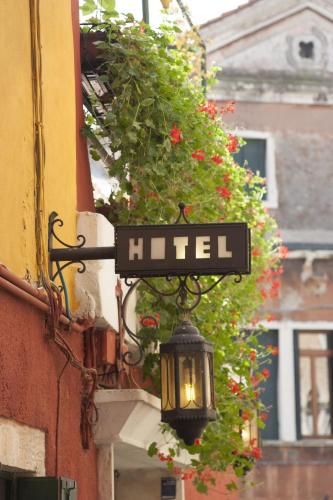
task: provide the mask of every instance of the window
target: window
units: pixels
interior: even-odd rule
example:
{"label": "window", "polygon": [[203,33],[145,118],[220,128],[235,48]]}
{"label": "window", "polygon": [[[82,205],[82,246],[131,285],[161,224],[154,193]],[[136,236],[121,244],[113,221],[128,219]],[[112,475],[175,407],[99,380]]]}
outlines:
{"label": "window", "polygon": [[0,471],[0,500],[10,500],[12,497],[12,477],[10,474],[3,471]]}
{"label": "window", "polygon": [[302,41],[300,42],[299,43],[299,55],[301,58],[308,59],[314,59],[314,43],[311,41],[308,42]]}
{"label": "window", "polygon": [[241,132],[235,132],[235,134],[243,138],[247,143],[240,148],[239,152],[233,155],[235,160],[239,165],[249,169],[263,177],[266,178],[266,189],[267,191],[263,198],[265,205],[269,208],[277,208],[278,202],[277,190],[275,172],[275,165],[274,142],[272,136],[268,133],[252,131],[243,131]]}
{"label": "window", "polygon": [[297,332],[296,343],[296,370],[298,390],[297,398],[298,438],[314,438],[333,437],[332,421],[333,383],[333,332],[303,331]]}
{"label": "window", "polygon": [[65,500],[77,500],[77,492],[76,481],[67,478],[51,477],[18,477],[18,473],[9,473],[0,470],[0,500],[35,500],[39,499],[56,500],[60,499]]}

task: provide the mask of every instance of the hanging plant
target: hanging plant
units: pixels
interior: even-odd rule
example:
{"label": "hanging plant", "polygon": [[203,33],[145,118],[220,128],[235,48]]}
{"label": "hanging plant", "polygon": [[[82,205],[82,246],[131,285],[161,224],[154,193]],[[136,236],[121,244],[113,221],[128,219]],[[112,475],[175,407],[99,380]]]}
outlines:
{"label": "hanging plant", "polygon": [[[159,443],[153,443],[148,451],[150,455],[157,454],[170,470],[184,479],[191,479],[199,491],[205,492],[214,479],[212,471],[224,471],[230,464],[241,477],[261,454],[257,441],[244,445],[239,432],[250,419],[257,418],[258,427],[263,427],[263,406],[259,399],[263,383],[270,374],[260,368],[269,353],[259,346],[258,334],[260,330],[259,311],[266,297],[274,298],[278,294],[280,267],[280,240],[276,232],[276,224],[263,206],[262,197],[265,190],[263,179],[235,163],[232,155],[242,144],[226,127],[223,120],[226,113],[234,111],[234,103],[217,104],[206,101],[200,87],[191,82],[192,69],[185,54],[174,49],[178,28],[166,26],[156,31],[129,16],[103,21],[97,27],[104,32],[104,40],[95,42],[100,54],[98,58],[100,79],[108,88],[108,110],[103,119],[96,120],[92,114],[87,120],[86,133],[100,137],[110,153],[107,173],[118,182],[107,200],[96,200],[112,223],[133,224],[174,223],[179,200],[187,203],[186,215],[194,222],[247,222],[252,234],[252,274],[236,285],[232,278],[225,280],[214,291],[205,296],[194,314],[193,320],[203,335],[213,342],[215,350],[216,388],[218,419],[207,427],[202,439],[188,448],[181,441],[166,454],[159,452]],[[141,289],[137,308],[140,315],[158,316],[159,329],[143,324],[140,334],[144,336],[147,344],[165,341],[179,321],[178,313],[172,300],[161,299],[145,289]],[[186,448],[194,456],[187,471],[175,468],[174,461],[180,448]],[[147,356],[144,369],[150,375],[159,376],[158,355],[150,352]],[[100,151],[93,147],[92,153],[95,158],[99,158]],[[205,277],[204,284],[209,285],[213,278]],[[227,488],[232,489],[237,485],[232,481]],[[165,435],[171,430],[164,426]],[[250,329],[251,321],[256,331]]]}

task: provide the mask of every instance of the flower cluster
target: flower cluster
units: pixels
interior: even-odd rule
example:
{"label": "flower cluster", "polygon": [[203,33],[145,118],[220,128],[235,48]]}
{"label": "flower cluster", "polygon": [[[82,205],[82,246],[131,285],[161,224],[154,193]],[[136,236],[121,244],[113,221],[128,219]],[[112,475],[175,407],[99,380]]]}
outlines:
{"label": "flower cluster", "polygon": [[160,461],[162,462],[166,462],[170,463],[173,462],[174,459],[173,458],[170,454],[166,454],[162,452],[159,452],[157,455]]}
{"label": "flower cluster", "polygon": [[157,313],[153,316],[149,315],[140,317],[140,323],[143,327],[147,327],[158,328],[159,323],[160,319],[160,313]]}
{"label": "flower cluster", "polygon": [[242,389],[241,385],[234,380],[235,379],[230,379],[228,382],[228,386],[232,393],[238,395],[238,396],[241,395]]}
{"label": "flower cluster", "polygon": [[223,163],[223,160],[220,155],[216,154],[215,155],[211,157],[211,160],[217,165],[221,165],[219,164]]}
{"label": "flower cluster", "polygon": [[221,115],[223,115],[229,113],[234,113],[235,111],[235,101],[229,101],[222,105],[221,110]]}
{"label": "flower cluster", "polygon": [[191,157],[200,161],[206,160],[205,159],[205,152],[201,149],[199,149],[192,153]]}
{"label": "flower cluster", "polygon": [[231,197],[231,193],[229,189],[227,187],[223,186],[218,186],[217,185],[216,190],[219,194],[221,198],[224,198],[229,199]]}
{"label": "flower cluster", "polygon": [[229,134],[228,137],[229,141],[227,145],[227,148],[230,153],[234,153],[237,151],[238,147],[238,138],[235,136],[231,134]]}
{"label": "flower cluster", "polygon": [[170,131],[170,142],[173,144],[177,144],[182,141],[182,133],[180,129],[175,125],[174,125],[172,129]]}
{"label": "flower cluster", "polygon": [[[236,461],[229,443],[241,454],[244,446],[234,429],[240,424],[239,410],[244,407],[252,414],[266,411],[258,399],[263,390],[262,385],[268,375],[262,365],[266,354],[258,341],[254,340],[256,333],[244,336],[243,327],[250,324],[253,317],[257,315],[260,330],[259,312],[264,299],[278,293],[278,285],[271,284],[279,279],[278,271],[264,273],[267,268],[278,269],[280,257],[286,257],[286,250],[277,251],[279,239],[274,221],[264,209],[260,199],[261,188],[255,175],[236,164],[232,155],[238,151],[238,138],[226,131],[223,122],[224,114],[234,112],[234,102],[220,104],[206,101],[200,89],[191,80],[192,71],[185,56],[170,50],[171,29],[156,34],[149,25],[142,29],[128,17],[105,21],[106,41],[101,48],[101,60],[109,86],[112,113],[108,113],[105,123],[86,123],[92,133],[100,134],[114,158],[108,174],[118,182],[108,201],[112,207],[108,216],[113,224],[169,224],[174,221],[179,200],[187,203],[185,214],[198,223],[245,221],[252,230],[253,252],[252,273],[236,286],[232,278],[226,278],[222,285],[204,297],[196,310],[196,322],[202,334],[213,341],[217,369],[215,378],[216,402],[219,417],[215,423],[207,426],[201,442],[189,447],[179,440],[169,451],[151,449],[152,456],[160,452],[159,460],[183,479],[191,479],[201,492],[210,478],[210,469],[222,469]],[[141,327],[152,330],[142,332],[147,350],[143,370],[158,381],[160,373],[158,355],[151,347],[166,340],[179,319],[179,313],[171,298],[161,301],[141,283],[138,288],[137,310]],[[186,448],[194,457],[190,468],[177,470],[174,463],[179,448]],[[207,289],[211,284],[211,278],[203,276],[201,282]],[[249,452],[254,459],[261,454],[253,445]],[[156,310],[161,311],[161,328],[156,329],[160,322]],[[242,382],[235,381],[241,373]],[[126,52],[126,65],[122,64]],[[166,291],[169,284],[163,282]]]}
{"label": "flower cluster", "polygon": [[198,106],[198,112],[203,112],[207,113],[210,118],[213,119],[216,117],[218,111],[217,108],[216,103],[212,102],[207,102]]}

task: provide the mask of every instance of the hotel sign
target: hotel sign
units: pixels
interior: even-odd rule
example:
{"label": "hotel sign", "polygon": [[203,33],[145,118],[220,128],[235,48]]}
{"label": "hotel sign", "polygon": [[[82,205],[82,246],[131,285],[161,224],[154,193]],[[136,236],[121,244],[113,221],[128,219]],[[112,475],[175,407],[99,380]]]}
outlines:
{"label": "hotel sign", "polygon": [[246,223],[225,223],[221,224],[189,224],[133,226],[116,226],[115,244],[116,252],[115,271],[122,277],[145,277],[152,276],[157,277],[192,274],[197,275],[220,275],[228,273],[250,274],[250,232]]}

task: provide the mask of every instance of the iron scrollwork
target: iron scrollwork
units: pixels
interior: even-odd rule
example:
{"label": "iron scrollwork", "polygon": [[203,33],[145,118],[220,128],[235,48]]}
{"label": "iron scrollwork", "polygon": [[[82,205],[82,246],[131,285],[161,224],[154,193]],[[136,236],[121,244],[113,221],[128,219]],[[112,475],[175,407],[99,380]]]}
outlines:
{"label": "iron scrollwork", "polygon": [[[139,365],[143,357],[143,348],[141,344],[142,338],[136,334],[131,330],[126,322],[126,312],[128,301],[134,290],[142,283],[147,287],[156,295],[163,297],[170,297],[175,296],[175,300],[178,310],[185,314],[192,312],[199,304],[203,295],[207,294],[222,282],[227,276],[234,276],[234,283],[240,283],[242,280],[242,274],[232,271],[223,274],[210,285],[203,290],[200,280],[201,275],[188,274],[180,276],[165,276],[165,282],[171,287],[168,289],[158,289],[156,285],[149,279],[142,277],[125,278],[125,283],[129,288],[126,294],[121,307],[123,323],[125,330],[138,347],[139,353],[138,357],[135,361],[131,361],[132,353],[125,353],[123,356],[123,362],[131,366]],[[186,216],[185,209],[186,207],[184,203],[179,203],[179,214],[174,224],[179,224],[182,218],[187,225],[190,223]],[[155,318],[146,316],[142,319],[150,318],[155,321],[154,328],[158,329],[158,323]],[[189,304],[189,297],[193,299]]]}
{"label": "iron scrollwork", "polygon": [[[53,238],[57,241],[63,246],[67,248],[74,249],[82,248],[86,242],[86,238],[82,235],[78,235],[77,239],[79,243],[76,245],[71,245],[63,241],[57,234],[55,230],[55,226],[62,227],[64,224],[63,220],[59,218],[57,212],[52,212],[49,217],[48,234],[48,249],[50,253],[53,248]],[[53,272],[52,260],[50,258],[49,269],[49,274],[51,281],[55,281],[59,277],[62,283],[60,290],[64,288],[63,270],[72,264],[78,264],[81,266],[76,270],[80,273],[84,273],[86,269],[86,264],[81,260],[64,262],[61,266],[58,261],[55,262],[57,270]]]}
{"label": "iron scrollwork", "polygon": [[[234,276],[234,282],[239,284],[242,280],[242,274],[233,271],[224,273],[206,288],[203,289],[200,280],[201,276],[191,273],[183,275],[172,275],[165,276],[165,284],[159,289],[154,278],[146,278],[139,275],[125,278],[125,283],[128,289],[124,298],[121,296],[118,302],[119,312],[119,330],[124,329],[138,349],[138,354],[133,360],[133,353],[129,351],[122,354],[123,362],[130,366],[138,365],[142,361],[143,355],[143,350],[142,343],[144,339],[132,331],[126,320],[126,315],[129,301],[133,293],[138,287],[141,284],[145,285],[154,294],[161,297],[175,297],[175,302],[178,310],[186,315],[195,309],[199,304],[203,295],[207,294],[222,282],[227,276]],[[79,264],[78,273],[85,273],[86,266],[82,259],[98,259],[95,249],[87,249],[82,255],[82,250],[80,250],[81,260],[77,255],[69,256],[65,249],[65,258],[57,258],[51,253],[59,250],[53,249],[53,238],[67,249],[83,249],[87,239],[82,235],[77,236],[78,243],[75,245],[71,245],[63,241],[57,234],[55,230],[56,227],[62,227],[64,223],[58,216],[57,212],[52,212],[49,218],[48,247],[50,256],[49,275],[52,282],[59,277],[61,282],[60,290],[64,291],[66,304],[67,315],[70,317],[69,303],[66,286],[63,275],[63,270],[72,264]],[[186,205],[183,203],[179,203],[179,214],[174,224],[181,224],[182,219],[184,224],[191,224],[186,215]],[[142,321],[149,319],[150,326],[156,329],[158,328],[158,321],[152,316],[146,316]],[[114,258],[111,247],[106,255],[100,256],[100,258]],[[53,261],[56,266],[56,271],[53,273]],[[88,257],[87,252],[94,250],[94,257],[90,252]],[[65,260],[64,264],[60,265],[59,260]]]}

